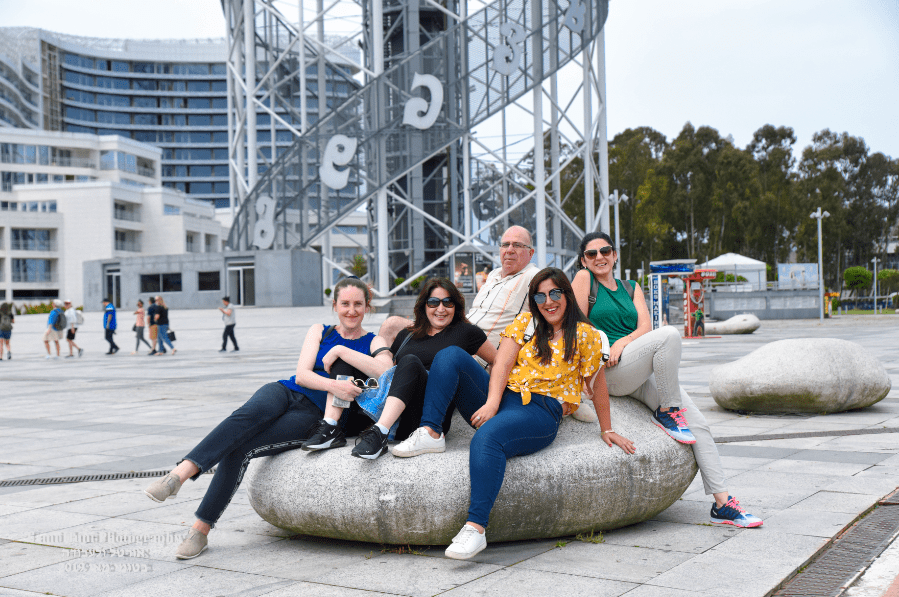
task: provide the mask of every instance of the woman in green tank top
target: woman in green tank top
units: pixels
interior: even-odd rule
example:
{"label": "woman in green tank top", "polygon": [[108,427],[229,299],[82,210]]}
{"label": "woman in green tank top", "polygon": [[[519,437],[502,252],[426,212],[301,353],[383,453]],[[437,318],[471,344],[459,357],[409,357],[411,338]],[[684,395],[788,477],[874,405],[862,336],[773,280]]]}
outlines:
{"label": "woman in green tank top", "polygon": [[[692,445],[707,494],[716,498],[709,517],[712,523],[749,527],[762,526],[762,520],[745,512],[728,492],[720,459],[707,422],[679,383],[678,372],[681,356],[681,338],[676,328],[668,326],[653,330],[642,289],[635,283],[614,278],[614,266],[618,256],[610,237],[604,233],[589,233],[581,242],[579,252],[581,269],[574,278],[572,285],[578,305],[594,326],[605,332],[611,345],[606,377],[610,396],[629,396],[639,400],[652,410],[655,423],[677,441]],[[689,417],[691,430],[686,426]]]}

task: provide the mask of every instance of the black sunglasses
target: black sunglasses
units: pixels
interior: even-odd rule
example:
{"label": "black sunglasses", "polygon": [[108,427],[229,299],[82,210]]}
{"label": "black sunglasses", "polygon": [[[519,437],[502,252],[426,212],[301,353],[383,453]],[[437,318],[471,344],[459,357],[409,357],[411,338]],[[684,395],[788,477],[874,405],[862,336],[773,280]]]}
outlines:
{"label": "black sunglasses", "polygon": [[438,308],[442,301],[445,308],[455,307],[455,304],[451,297],[446,297],[441,299],[436,297],[431,297],[426,300],[426,305],[431,308]]}
{"label": "black sunglasses", "polygon": [[564,294],[563,290],[558,288],[554,288],[547,293],[540,292],[533,295],[534,302],[539,305],[544,304],[547,299],[547,295],[554,301],[558,301]]}
{"label": "black sunglasses", "polygon": [[379,385],[378,380],[373,378],[368,378],[367,380],[357,379],[353,379],[352,383],[358,387],[364,389],[378,389]]}
{"label": "black sunglasses", "polygon": [[600,253],[604,256],[610,255],[614,250],[612,246],[604,246],[597,250],[588,250],[584,251],[584,256],[587,258],[592,259],[596,258],[597,254]]}

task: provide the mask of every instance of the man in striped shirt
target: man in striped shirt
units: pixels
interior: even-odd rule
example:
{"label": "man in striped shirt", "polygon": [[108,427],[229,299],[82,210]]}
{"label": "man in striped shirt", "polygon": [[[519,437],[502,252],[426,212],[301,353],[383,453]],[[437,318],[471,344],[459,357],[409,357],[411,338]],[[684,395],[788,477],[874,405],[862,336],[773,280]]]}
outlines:
{"label": "man in striped shirt", "polygon": [[[527,298],[530,281],[539,270],[530,261],[534,253],[532,238],[529,232],[521,226],[512,226],[501,236],[500,255],[501,266],[490,272],[485,283],[481,286],[467,315],[468,320],[482,329],[495,346],[499,345],[501,333],[521,311],[528,309]],[[390,345],[400,330],[412,324],[411,320],[397,316],[391,316],[382,324],[379,334]]]}

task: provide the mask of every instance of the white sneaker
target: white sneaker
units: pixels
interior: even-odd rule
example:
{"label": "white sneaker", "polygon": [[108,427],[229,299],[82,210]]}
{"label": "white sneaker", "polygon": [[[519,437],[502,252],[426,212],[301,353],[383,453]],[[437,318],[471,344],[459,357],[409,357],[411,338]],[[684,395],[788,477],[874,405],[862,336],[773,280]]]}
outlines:
{"label": "white sneaker", "polygon": [[407,439],[392,448],[391,453],[397,457],[412,457],[427,453],[441,453],[445,451],[445,437],[442,433],[438,439],[433,439],[425,427],[420,427],[413,432]]}
{"label": "white sneaker", "polygon": [[487,547],[486,537],[486,533],[481,533],[471,525],[465,524],[457,535],[453,538],[452,543],[445,551],[446,557],[453,559],[462,560],[469,559]]}

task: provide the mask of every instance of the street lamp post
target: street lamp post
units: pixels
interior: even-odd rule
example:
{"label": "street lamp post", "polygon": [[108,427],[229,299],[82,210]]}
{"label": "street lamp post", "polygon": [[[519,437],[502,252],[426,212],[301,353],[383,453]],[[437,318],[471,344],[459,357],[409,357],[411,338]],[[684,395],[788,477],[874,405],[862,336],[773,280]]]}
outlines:
{"label": "street lamp post", "polygon": [[823,269],[822,229],[822,219],[831,215],[826,211],[822,211],[820,205],[815,213],[810,214],[810,218],[817,219],[818,237],[818,261],[819,271],[818,275],[819,295],[819,319],[823,321],[824,315],[824,292]]}
{"label": "street lamp post", "polygon": [[616,263],[615,268],[615,277],[621,280],[621,235],[619,219],[619,205],[622,201],[626,201],[628,198],[626,194],[621,194],[620,197],[617,188],[609,198],[610,202],[614,205],[614,214],[616,238],[615,239],[616,249],[619,253],[619,258]]}
{"label": "street lamp post", "polygon": [[874,313],[877,314],[877,294],[878,296],[877,287],[877,268],[878,258],[875,256],[872,260],[874,267]]}

